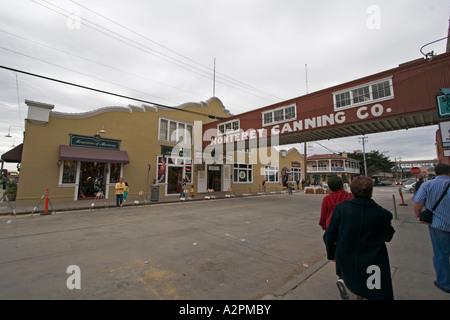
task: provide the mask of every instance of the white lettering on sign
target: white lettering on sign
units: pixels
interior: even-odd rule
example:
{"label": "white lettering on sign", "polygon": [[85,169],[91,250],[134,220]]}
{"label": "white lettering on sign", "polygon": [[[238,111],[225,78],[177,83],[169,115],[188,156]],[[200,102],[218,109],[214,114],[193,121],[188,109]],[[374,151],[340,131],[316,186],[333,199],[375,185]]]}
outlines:
{"label": "white lettering on sign", "polygon": [[[272,136],[282,134],[299,132],[305,130],[315,129],[329,126],[337,124],[344,124],[347,120],[345,111],[340,111],[335,113],[297,120],[281,124],[277,124],[271,127],[270,132]],[[246,131],[236,132],[226,135],[217,135],[217,129],[210,129],[203,134],[204,141],[211,141],[211,145],[216,145],[232,143],[249,140],[267,138],[267,129],[263,128],[261,129],[249,129]],[[385,109],[381,104],[376,104],[371,107],[365,106],[359,107],[356,111],[356,117],[361,120],[366,119],[371,116],[376,117],[382,116],[385,112],[389,113],[393,110],[390,108]]]}
{"label": "white lettering on sign", "polygon": [[[226,152],[232,159],[235,142],[239,150],[256,148],[258,144],[259,151],[260,163],[276,165],[276,151],[273,146],[279,146],[279,136],[285,134],[299,132],[306,130],[321,128],[338,124],[343,124],[347,121],[346,112],[355,112],[356,117],[360,120],[364,120],[370,117],[380,117],[385,113],[389,113],[393,110],[390,108],[385,108],[380,104],[376,104],[370,107],[366,106],[362,106],[352,111],[340,111],[333,113],[277,124],[271,127],[256,129],[251,128],[246,131],[242,130],[227,134],[220,134],[216,128],[211,128],[203,132],[202,136],[202,140],[210,142],[203,150],[202,157],[197,157],[194,159],[196,164],[204,163],[209,164],[221,164],[223,160],[218,157],[224,153],[223,143],[226,145]],[[202,131],[202,121],[194,121],[194,131],[198,136]],[[193,139],[195,151],[201,149],[201,139]],[[257,154],[250,154],[249,159],[250,163],[256,163]],[[268,147],[271,151],[271,156],[261,153]],[[192,139],[185,139],[189,142],[186,147],[189,149]],[[270,136],[267,134],[270,129]],[[270,144],[267,143],[270,137]],[[248,140],[248,146],[245,145]]]}

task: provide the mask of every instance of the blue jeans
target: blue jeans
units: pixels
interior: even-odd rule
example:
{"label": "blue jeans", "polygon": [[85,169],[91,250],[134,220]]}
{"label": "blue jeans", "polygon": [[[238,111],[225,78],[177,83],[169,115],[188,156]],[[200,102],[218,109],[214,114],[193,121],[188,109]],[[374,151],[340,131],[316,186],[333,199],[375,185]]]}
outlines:
{"label": "blue jeans", "polygon": [[118,207],[122,205],[123,199],[123,194],[116,194],[116,206]]}
{"label": "blue jeans", "polygon": [[434,253],[433,260],[434,267],[436,275],[436,280],[438,284],[446,290],[450,290],[450,261],[449,263],[450,255],[450,232],[443,231],[429,226],[429,231]]}

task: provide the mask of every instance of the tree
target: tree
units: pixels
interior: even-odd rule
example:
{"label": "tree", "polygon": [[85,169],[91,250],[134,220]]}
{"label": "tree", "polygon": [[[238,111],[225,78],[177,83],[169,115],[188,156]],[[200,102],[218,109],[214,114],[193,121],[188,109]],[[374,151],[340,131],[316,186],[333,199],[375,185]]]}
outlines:
{"label": "tree", "polygon": [[[366,154],[366,162],[368,174],[369,177],[375,173],[380,171],[383,172],[391,173],[392,169],[395,165],[395,162],[391,161],[385,156],[377,150],[373,150]],[[364,166],[363,153],[348,153],[348,157],[353,159],[359,161],[362,175],[364,173]]]}

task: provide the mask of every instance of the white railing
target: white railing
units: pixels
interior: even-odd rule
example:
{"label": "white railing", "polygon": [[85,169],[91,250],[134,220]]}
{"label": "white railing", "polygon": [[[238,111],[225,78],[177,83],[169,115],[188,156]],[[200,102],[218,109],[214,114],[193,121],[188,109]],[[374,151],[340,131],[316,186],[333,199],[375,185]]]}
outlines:
{"label": "white railing", "polygon": [[327,173],[349,173],[360,174],[360,169],[358,168],[337,167],[332,167],[331,169],[326,167],[308,167],[307,170],[308,172]]}

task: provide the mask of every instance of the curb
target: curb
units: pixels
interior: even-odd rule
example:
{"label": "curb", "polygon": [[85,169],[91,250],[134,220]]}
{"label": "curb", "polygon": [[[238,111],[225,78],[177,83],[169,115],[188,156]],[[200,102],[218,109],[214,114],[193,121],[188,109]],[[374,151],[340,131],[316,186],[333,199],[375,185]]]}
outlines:
{"label": "curb", "polygon": [[267,295],[261,298],[261,300],[281,300],[286,294],[302,285],[302,283],[309,279],[312,276],[330,262],[327,257],[323,257],[320,261],[316,263],[311,267],[289,281],[279,288],[272,294]]}

